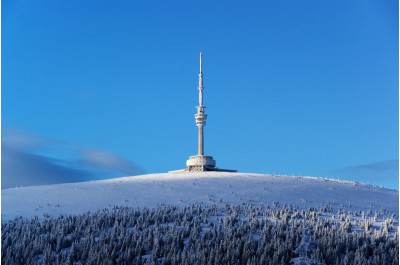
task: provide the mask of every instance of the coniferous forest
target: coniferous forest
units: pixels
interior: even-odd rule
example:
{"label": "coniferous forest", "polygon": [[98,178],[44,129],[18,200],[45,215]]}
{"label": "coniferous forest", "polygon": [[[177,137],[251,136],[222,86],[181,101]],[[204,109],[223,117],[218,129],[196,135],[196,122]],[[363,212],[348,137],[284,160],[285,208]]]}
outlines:
{"label": "coniferous forest", "polygon": [[31,219],[18,218],[2,224],[2,264],[176,264],[395,264],[399,264],[399,252],[398,229],[393,226],[395,220],[387,217],[380,227],[373,226],[381,213],[354,211],[344,212],[340,210],[334,212],[329,205],[318,208],[302,209],[276,203],[270,206],[234,205],[217,206],[191,205],[184,208],[166,205],[153,209],[112,208],[86,214],[53,218]]}

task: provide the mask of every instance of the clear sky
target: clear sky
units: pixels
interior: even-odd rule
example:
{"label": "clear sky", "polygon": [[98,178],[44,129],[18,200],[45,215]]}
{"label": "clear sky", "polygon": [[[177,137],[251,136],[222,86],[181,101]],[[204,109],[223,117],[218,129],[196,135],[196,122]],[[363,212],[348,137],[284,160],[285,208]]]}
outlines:
{"label": "clear sky", "polygon": [[398,0],[322,1],[318,0],[274,1],[53,1],[2,0],[2,187],[96,179],[182,169],[188,157],[197,153],[197,130],[194,119],[197,96],[199,52],[203,52],[204,103],[208,117],[205,133],[205,154],[215,157],[218,167],[247,172],[328,177],[359,181],[398,189],[398,121]]}

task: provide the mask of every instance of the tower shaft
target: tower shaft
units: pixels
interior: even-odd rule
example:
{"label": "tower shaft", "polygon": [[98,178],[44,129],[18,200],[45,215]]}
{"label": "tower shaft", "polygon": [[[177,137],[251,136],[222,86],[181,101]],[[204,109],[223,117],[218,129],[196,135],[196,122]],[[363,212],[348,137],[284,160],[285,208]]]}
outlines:
{"label": "tower shaft", "polygon": [[204,155],[204,144],[203,139],[204,141],[203,132],[203,128],[204,127],[200,126],[198,128],[198,155]]}
{"label": "tower shaft", "polygon": [[205,106],[197,106],[197,113],[193,116],[195,116],[196,124],[198,127],[198,155],[204,155],[204,141],[203,128],[206,124],[207,114],[204,113]]}
{"label": "tower shaft", "polygon": [[206,123],[207,116],[204,111],[205,107],[204,105],[203,107],[203,88],[204,90],[203,83],[202,62],[202,53],[200,53],[200,61],[199,80],[199,84],[198,88],[199,92],[199,106],[197,106],[197,112],[195,115],[196,124],[198,127],[198,155],[204,155],[204,144],[203,127]]}

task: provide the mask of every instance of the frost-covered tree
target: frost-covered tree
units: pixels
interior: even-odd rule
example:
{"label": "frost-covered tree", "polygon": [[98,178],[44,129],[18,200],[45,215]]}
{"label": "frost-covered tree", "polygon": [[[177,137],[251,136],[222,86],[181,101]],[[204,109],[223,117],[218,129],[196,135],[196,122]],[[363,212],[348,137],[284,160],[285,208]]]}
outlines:
{"label": "frost-covered tree", "polygon": [[[246,205],[204,206],[195,204],[182,208],[166,205],[153,209],[142,209],[122,208],[106,209],[93,213],[71,216],[62,216],[52,219],[48,218],[44,220],[19,218],[2,224],[2,264],[231,264],[300,264],[304,261],[308,264],[398,264],[399,257],[398,231],[393,228],[395,222],[392,218],[384,221],[381,229],[374,229],[372,213],[368,214],[358,227],[351,217],[362,213],[338,211],[334,218],[330,218],[333,211],[331,205],[325,205],[318,209],[301,210],[291,206],[275,203],[271,205],[257,206]],[[383,214],[375,214],[377,218],[381,218]],[[355,232],[356,228],[364,232]]]}

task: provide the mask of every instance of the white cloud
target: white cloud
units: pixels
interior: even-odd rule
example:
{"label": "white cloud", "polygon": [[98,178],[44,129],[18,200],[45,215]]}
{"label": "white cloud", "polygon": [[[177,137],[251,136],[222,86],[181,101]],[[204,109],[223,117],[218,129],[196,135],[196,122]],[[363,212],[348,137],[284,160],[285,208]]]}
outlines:
{"label": "white cloud", "polygon": [[[86,181],[89,180],[119,177],[123,175],[135,175],[140,173],[139,168],[130,161],[120,156],[103,150],[91,149],[83,149],[59,140],[49,138],[27,132],[5,129],[2,133],[2,159],[1,163],[2,167],[1,174],[2,189],[18,186],[27,186]],[[60,141],[64,144],[59,146]],[[54,152],[56,146],[57,153]]]}
{"label": "white cloud", "polygon": [[132,175],[136,174],[139,170],[135,164],[128,160],[124,158],[113,153],[101,150],[93,149],[85,149],[81,151],[81,155],[78,161],[80,165],[107,170],[113,171],[117,171],[128,175]]}

